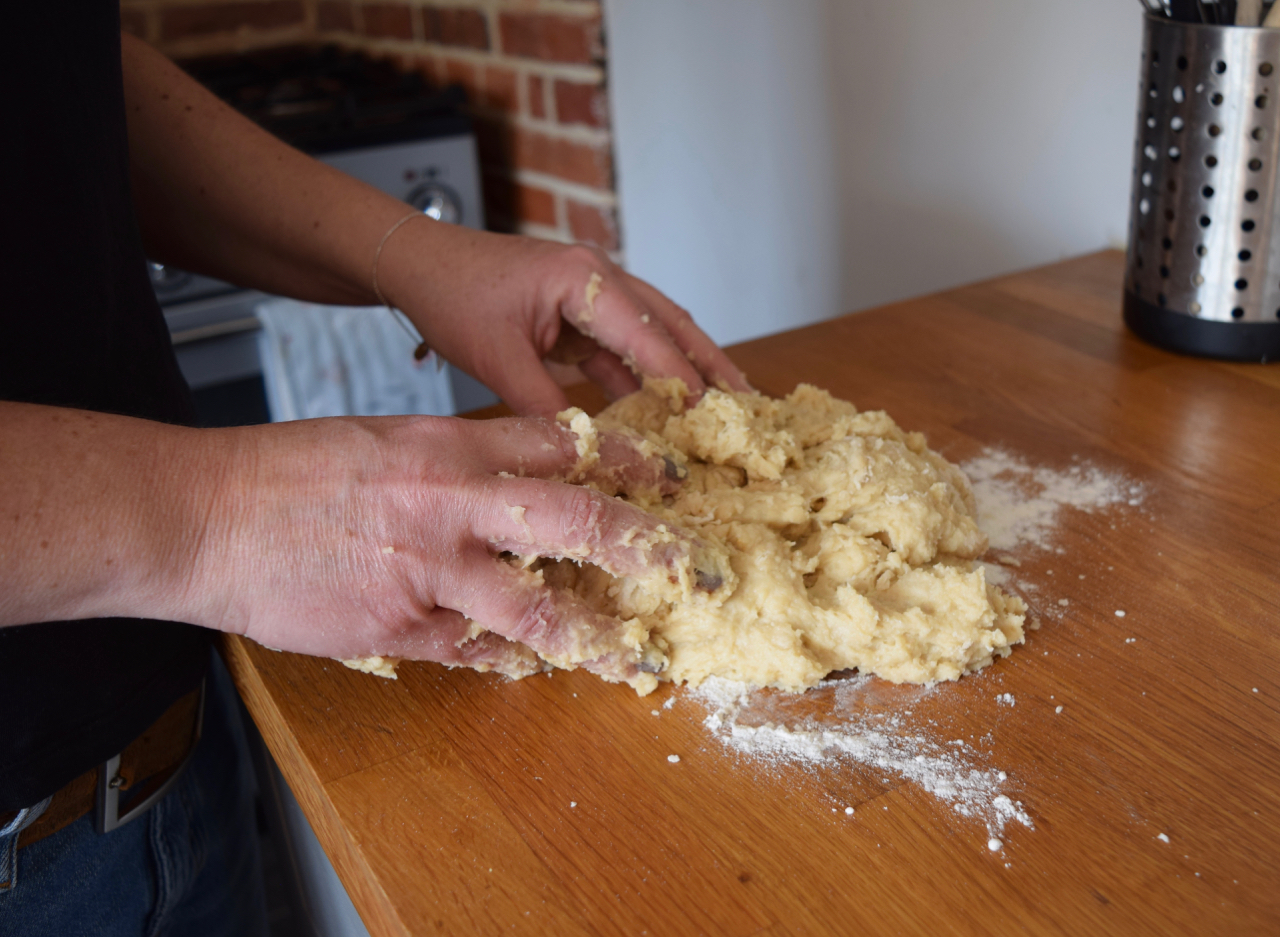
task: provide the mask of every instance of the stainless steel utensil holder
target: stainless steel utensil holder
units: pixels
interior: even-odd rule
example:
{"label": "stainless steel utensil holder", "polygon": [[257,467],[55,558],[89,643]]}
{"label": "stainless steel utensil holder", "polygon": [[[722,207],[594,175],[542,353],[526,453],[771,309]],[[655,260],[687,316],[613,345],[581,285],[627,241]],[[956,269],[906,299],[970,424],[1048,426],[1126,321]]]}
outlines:
{"label": "stainless steel utensil holder", "polygon": [[1280,30],[1177,22],[1147,14],[1144,28],[1143,69],[1135,146],[1124,306],[1125,321],[1134,332],[1156,345],[1185,353],[1237,360],[1263,361],[1280,359],[1280,204],[1277,183],[1280,166]]}

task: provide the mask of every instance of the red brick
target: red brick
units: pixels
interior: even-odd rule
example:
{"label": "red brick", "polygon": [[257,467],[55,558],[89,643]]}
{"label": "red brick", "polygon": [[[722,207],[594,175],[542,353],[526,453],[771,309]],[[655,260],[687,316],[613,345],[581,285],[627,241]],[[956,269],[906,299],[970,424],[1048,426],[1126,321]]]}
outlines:
{"label": "red brick", "polygon": [[466,89],[469,102],[478,99],[477,88],[477,69],[473,64],[463,61],[449,59],[444,61],[443,74],[443,84],[448,85],[460,85]]}
{"label": "red brick", "polygon": [[515,128],[512,138],[511,163],[514,168],[541,172],[594,188],[611,189],[613,183],[611,153],[608,146],[591,145],[562,139],[523,128]]}
{"label": "red brick", "polygon": [[121,27],[123,31],[140,38],[147,38],[147,20],[145,11],[134,9],[121,9]]}
{"label": "red brick", "polygon": [[319,0],[317,7],[317,24],[320,31],[337,31],[354,32],[354,13],[353,4],[347,0]]}
{"label": "red brick", "polygon": [[540,188],[516,183],[514,192],[515,198],[514,208],[515,220],[552,227],[557,226],[557,217],[555,195],[550,191]]}
{"label": "red brick", "polygon": [[509,113],[518,112],[517,74],[509,68],[491,66],[484,69],[484,91],[479,101],[483,106]]}
{"label": "red brick", "polygon": [[304,5],[298,0],[264,0],[264,2],[237,2],[233,3],[169,7],[161,10],[161,31],[163,38],[170,40],[235,31],[245,28],[262,30],[302,24],[304,20]]}
{"label": "red brick", "polygon": [[608,111],[606,95],[603,88],[598,85],[557,80],[554,85],[557,119],[561,124],[583,124],[594,127],[608,127]]}
{"label": "red brick", "polygon": [[575,17],[550,14],[505,12],[500,15],[499,26],[503,52],[508,55],[565,63],[590,63],[601,58],[603,53],[600,34],[600,20],[595,17]]}
{"label": "red brick", "polygon": [[547,115],[545,88],[546,84],[542,76],[532,75],[529,79],[528,88],[530,116],[539,119],[545,119]]}
{"label": "red brick", "polygon": [[485,50],[490,48],[487,19],[480,11],[465,9],[447,9],[423,8],[424,36],[426,40],[443,44]]}
{"label": "red brick", "polygon": [[606,250],[617,250],[619,245],[617,221],[614,210],[578,202],[574,200],[567,200],[567,214],[571,233],[575,240],[596,245]]}
{"label": "red brick", "polygon": [[361,6],[363,28],[362,34],[372,37],[409,40],[413,38],[413,9],[407,5],[396,3],[374,3]]}

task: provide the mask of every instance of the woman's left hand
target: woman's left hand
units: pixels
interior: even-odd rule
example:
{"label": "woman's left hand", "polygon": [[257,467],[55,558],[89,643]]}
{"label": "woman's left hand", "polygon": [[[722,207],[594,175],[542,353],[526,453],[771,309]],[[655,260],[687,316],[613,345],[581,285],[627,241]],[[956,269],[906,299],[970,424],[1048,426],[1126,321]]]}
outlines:
{"label": "woman's left hand", "polygon": [[649,284],[625,272],[595,248],[471,230],[426,219],[406,223],[387,240],[379,264],[379,284],[387,300],[408,314],[432,349],[497,392],[518,414],[550,416],[567,407],[567,400],[546,366],[547,360],[575,365],[613,399],[637,390],[643,376],[681,378],[695,400],[711,385],[738,391],[751,389],[742,373],[684,310]]}

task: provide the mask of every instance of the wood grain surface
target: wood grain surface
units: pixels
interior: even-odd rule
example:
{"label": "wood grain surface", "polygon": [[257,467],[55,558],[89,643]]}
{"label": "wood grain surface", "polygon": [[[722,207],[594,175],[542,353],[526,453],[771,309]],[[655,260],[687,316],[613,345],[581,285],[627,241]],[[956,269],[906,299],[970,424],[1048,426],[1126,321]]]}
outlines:
{"label": "wood grain surface", "polygon": [[1081,459],[1145,486],[1142,507],[1063,512],[1053,551],[1026,554],[1019,575],[1042,625],[1015,654],[976,676],[926,692],[870,680],[862,706],[901,713],[906,724],[940,739],[969,738],[1026,807],[1035,829],[1009,824],[1000,851],[987,849],[988,830],[900,776],[850,761],[816,767],[746,760],[729,752],[702,724],[708,710],[686,690],[665,686],[646,699],[577,671],[517,681],[407,662],[394,682],[231,638],[224,651],[247,704],[372,934],[742,935],[821,934],[1280,934],[1280,366],[1227,364],[1166,354],[1129,336],[1120,325],[1121,254],[1106,252],[738,345],[730,353],[759,388],[776,396],[807,380],[866,409],[882,408],[956,462],[995,445],[1057,470]]}

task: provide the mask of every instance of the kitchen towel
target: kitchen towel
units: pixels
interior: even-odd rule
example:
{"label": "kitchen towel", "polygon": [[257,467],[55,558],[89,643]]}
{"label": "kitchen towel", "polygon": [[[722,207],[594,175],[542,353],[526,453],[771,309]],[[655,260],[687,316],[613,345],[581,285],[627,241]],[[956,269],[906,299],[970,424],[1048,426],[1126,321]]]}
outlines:
{"label": "kitchen towel", "polygon": [[254,309],[263,326],[258,340],[268,404],[273,422],[342,415],[452,415],[454,404],[448,372],[433,353],[419,363],[412,358],[416,343],[387,308],[326,306],[275,297],[260,304]]}

